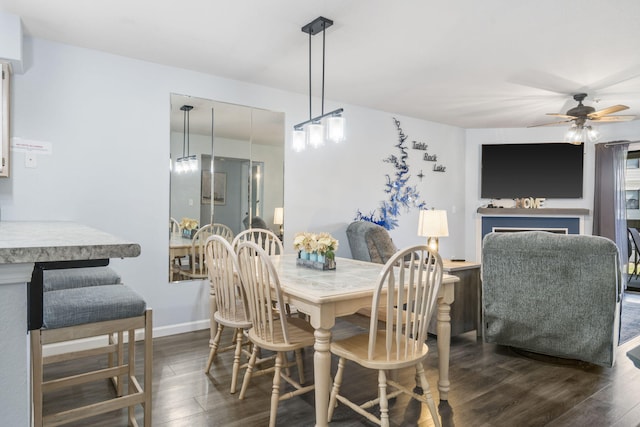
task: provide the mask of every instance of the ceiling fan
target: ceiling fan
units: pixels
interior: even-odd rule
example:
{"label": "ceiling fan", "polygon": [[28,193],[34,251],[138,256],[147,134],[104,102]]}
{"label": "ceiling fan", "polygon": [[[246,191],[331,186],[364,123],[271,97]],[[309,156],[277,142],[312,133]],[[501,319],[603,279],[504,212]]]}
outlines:
{"label": "ceiling fan", "polygon": [[563,123],[574,122],[574,126],[581,129],[584,127],[587,120],[604,123],[613,122],[629,121],[635,119],[635,115],[623,115],[611,116],[611,114],[628,109],[630,107],[623,105],[616,105],[600,110],[596,111],[594,107],[583,105],[582,101],[587,97],[587,93],[578,93],[573,95],[573,99],[578,102],[578,105],[568,110],[565,114],[559,113],[547,113],[547,115],[565,119],[560,121],[528,126],[533,127],[553,125]]}

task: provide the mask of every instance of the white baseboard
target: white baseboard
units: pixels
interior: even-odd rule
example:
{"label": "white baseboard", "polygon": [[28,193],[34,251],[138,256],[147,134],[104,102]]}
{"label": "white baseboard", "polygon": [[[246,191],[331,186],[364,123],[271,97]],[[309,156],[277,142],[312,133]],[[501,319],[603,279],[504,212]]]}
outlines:
{"label": "white baseboard", "polygon": [[[79,351],[106,345],[107,341],[106,336],[98,336],[89,338],[46,345],[43,350],[43,355],[47,356],[75,351]],[[159,327],[153,329],[153,338],[157,338],[196,331],[200,330],[209,329],[210,325],[209,319],[206,319],[197,321]],[[136,341],[142,340],[144,336],[144,331],[140,329],[136,331],[135,337]],[[124,342],[128,340],[125,333]]]}

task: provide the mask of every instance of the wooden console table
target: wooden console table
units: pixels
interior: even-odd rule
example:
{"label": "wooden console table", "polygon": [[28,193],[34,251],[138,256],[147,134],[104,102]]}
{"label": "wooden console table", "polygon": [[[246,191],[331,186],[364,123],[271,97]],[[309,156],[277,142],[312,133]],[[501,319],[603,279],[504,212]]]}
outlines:
{"label": "wooden console table", "polygon": [[[481,336],[482,329],[481,324],[481,291],[480,264],[471,262],[443,260],[443,269],[445,273],[458,277],[460,279],[455,288],[455,293],[454,302],[451,306],[450,317],[451,315],[451,336],[453,336],[474,330],[477,330],[477,336]],[[436,312],[431,320],[429,330],[430,334],[437,335],[437,322],[435,318]]]}

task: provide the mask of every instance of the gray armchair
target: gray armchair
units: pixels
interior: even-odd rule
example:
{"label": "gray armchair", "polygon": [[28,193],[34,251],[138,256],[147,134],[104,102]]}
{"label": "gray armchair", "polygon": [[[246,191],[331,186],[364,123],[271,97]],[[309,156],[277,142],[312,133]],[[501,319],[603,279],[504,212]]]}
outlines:
{"label": "gray armchair", "polygon": [[357,221],[351,223],[347,228],[346,232],[353,259],[383,264],[396,253],[398,249],[393,242],[387,230],[383,227],[368,221]]}
{"label": "gray armchair", "polygon": [[562,235],[539,231],[509,233],[489,233],[483,240],[482,258],[483,324],[485,341],[513,347],[547,355],[580,360],[607,367],[613,366],[618,341],[622,278],[618,249],[612,241],[603,237],[579,235]]}

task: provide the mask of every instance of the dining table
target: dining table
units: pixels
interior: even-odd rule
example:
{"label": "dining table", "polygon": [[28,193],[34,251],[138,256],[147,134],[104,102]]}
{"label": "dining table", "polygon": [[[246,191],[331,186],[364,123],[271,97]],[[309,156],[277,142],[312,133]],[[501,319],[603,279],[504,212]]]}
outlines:
{"label": "dining table", "polygon": [[[285,254],[271,257],[280,281],[281,288],[287,302],[301,312],[309,316],[310,322],[314,330],[314,366],[316,427],[328,426],[328,408],[331,383],[331,355],[330,351],[331,331],[338,317],[351,315],[362,309],[371,307],[373,295],[384,265],[337,257],[335,270],[320,270],[297,265],[297,254]],[[437,341],[439,374],[438,389],[441,402],[447,400],[450,388],[449,373],[449,362],[451,327],[450,322],[450,306],[454,300],[454,285],[460,278],[444,273],[437,300]]]}

